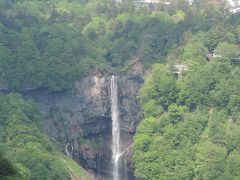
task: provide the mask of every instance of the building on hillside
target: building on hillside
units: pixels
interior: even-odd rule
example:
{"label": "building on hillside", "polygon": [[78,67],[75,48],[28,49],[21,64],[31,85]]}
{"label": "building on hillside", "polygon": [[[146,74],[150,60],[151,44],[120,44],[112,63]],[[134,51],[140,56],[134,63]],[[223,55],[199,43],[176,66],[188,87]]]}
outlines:
{"label": "building on hillside", "polygon": [[206,54],[205,56],[207,61],[209,62],[215,59],[216,58],[221,58],[222,56],[220,52],[219,51],[215,49],[214,51],[213,49],[213,51]]}
{"label": "building on hillside", "polygon": [[[239,13],[240,11],[240,0],[208,0],[206,3],[209,5],[213,5],[217,7],[219,7],[223,5],[224,4],[226,4],[226,9],[227,9],[232,13]],[[145,5],[143,6],[154,5],[160,4],[165,5],[170,5],[171,3],[171,1],[169,0],[133,0],[134,4],[139,5]],[[191,6],[195,0],[186,0]],[[118,3],[124,1],[122,0],[114,0]]]}
{"label": "building on hillside", "polygon": [[157,4],[161,2],[158,0],[140,0],[140,2],[145,3],[153,4]]}
{"label": "building on hillside", "polygon": [[240,0],[226,0],[227,4],[227,8],[228,8],[230,12],[235,13],[239,13],[240,11]]}
{"label": "building on hillside", "polygon": [[213,58],[212,52],[211,54],[210,52],[206,54],[205,57],[208,62],[210,62]]}
{"label": "building on hillside", "polygon": [[212,56],[214,58],[221,58],[222,57],[220,52],[219,51],[215,49],[214,51],[213,49]]}
{"label": "building on hillside", "polygon": [[[240,0],[209,0],[206,2],[210,5],[213,5],[217,7],[221,6],[222,4],[226,4],[226,8],[232,13],[239,13],[240,11]],[[188,4],[191,4],[195,1],[193,0],[186,0],[190,3]]]}
{"label": "building on hillside", "polygon": [[240,0],[226,0],[229,5],[229,6],[234,7],[235,7],[240,5]]}
{"label": "building on hillside", "polygon": [[134,0],[134,3],[137,4],[163,4],[168,5],[171,3],[169,1],[163,0]]}
{"label": "building on hillside", "polygon": [[194,0],[187,0],[190,5],[192,4]]}

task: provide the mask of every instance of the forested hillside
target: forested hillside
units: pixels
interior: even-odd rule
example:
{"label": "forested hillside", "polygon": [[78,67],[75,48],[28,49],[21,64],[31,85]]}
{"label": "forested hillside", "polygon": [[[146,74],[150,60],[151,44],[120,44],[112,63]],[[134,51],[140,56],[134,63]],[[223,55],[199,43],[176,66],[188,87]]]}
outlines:
{"label": "forested hillside", "polygon": [[140,93],[139,98],[144,114],[144,118],[137,128],[132,151],[135,171],[135,175],[145,180],[159,179],[240,179],[240,70],[240,47],[240,19],[239,14],[231,14],[224,8],[224,4],[211,5],[205,0],[195,0],[191,6],[186,0],[171,0],[169,4],[145,5],[136,5],[130,0],[117,3],[111,0],[53,0],[49,1],[39,0],[0,0],[0,150],[0,179],[13,179],[62,180],[78,178],[90,179],[83,169],[64,155],[42,131],[42,117],[37,106],[34,102],[24,99],[24,94],[32,90],[43,89],[53,92],[60,92],[64,90],[74,90],[74,83],[86,75],[93,68],[121,74],[128,73],[129,67],[136,61],[143,65],[145,74],[138,74],[146,78]]}
{"label": "forested hillside", "polygon": [[[239,77],[240,73],[240,51],[239,44],[240,36],[239,15],[234,16],[220,14],[217,16],[212,15],[208,16],[209,11],[206,9],[198,12],[199,18],[194,27],[194,31],[185,32],[185,42],[172,51],[169,52],[166,58],[167,64],[155,64],[146,79],[144,85],[141,90],[140,99],[145,115],[144,120],[140,123],[135,137],[133,151],[133,159],[135,163],[136,175],[144,179],[212,179],[239,179],[240,161],[240,128],[239,124],[240,120],[240,101],[239,97],[240,81]],[[200,21],[205,23],[205,27],[198,30]],[[214,51],[219,54],[207,54]],[[221,14],[222,10],[215,10]]]}
{"label": "forested hillside", "polygon": [[[178,3],[174,3],[169,7],[156,7],[156,11],[152,12],[145,6],[135,7],[132,3],[127,1],[121,4],[117,4],[111,0],[99,1],[95,0],[83,1],[65,0],[43,1],[13,1],[1,0],[0,7],[0,25],[1,45],[0,50],[1,56],[0,71],[1,75],[0,79],[1,87],[12,90],[21,91],[43,87],[56,91],[69,88],[75,80],[84,75],[90,67],[98,66],[100,68],[105,68],[110,66],[119,67],[124,66],[128,64],[128,60],[136,56],[142,61],[147,64],[155,62],[165,62],[165,56],[171,49],[179,44],[183,38],[183,33],[194,30],[195,31],[209,28],[214,19],[205,18],[210,22],[202,22],[199,14],[189,9],[187,2],[183,1]],[[203,16],[218,16],[217,12],[210,12]],[[168,9],[169,13],[163,9]]]}
{"label": "forested hillside", "polygon": [[[64,180],[71,179],[74,177],[89,179],[83,169],[82,169],[74,162],[65,156],[53,145],[45,134],[39,130],[40,128],[41,117],[37,109],[37,106],[33,104],[33,102],[23,100],[21,96],[16,94],[12,94],[8,96],[1,96],[0,107],[0,145],[1,149],[0,160],[0,178],[7,179],[28,179],[60,179]],[[9,162],[1,156],[8,158],[13,164],[13,166],[4,162]]]}
{"label": "forested hillside", "polygon": [[185,1],[173,1],[171,5],[167,6],[157,6],[153,12],[147,6],[135,6],[129,0],[119,5],[109,0],[101,1],[94,0],[84,1],[57,0],[51,1],[13,1],[1,0],[0,5],[0,27],[1,43],[0,50],[1,56],[0,71],[1,75],[0,79],[1,87],[12,90],[21,91],[43,87],[56,91],[69,88],[75,80],[84,75],[90,67],[98,66],[100,68],[106,68],[110,66],[123,67],[128,64],[129,59],[137,57],[145,64],[149,65],[155,62],[166,63],[166,55],[172,50],[179,50],[178,46],[189,40],[193,34],[200,31],[207,32],[204,43],[209,50],[213,50],[217,45],[218,41],[225,41],[232,44],[237,31],[233,26],[240,20],[236,17],[226,19],[223,8],[218,11],[204,2],[196,1],[196,6],[191,6]]}

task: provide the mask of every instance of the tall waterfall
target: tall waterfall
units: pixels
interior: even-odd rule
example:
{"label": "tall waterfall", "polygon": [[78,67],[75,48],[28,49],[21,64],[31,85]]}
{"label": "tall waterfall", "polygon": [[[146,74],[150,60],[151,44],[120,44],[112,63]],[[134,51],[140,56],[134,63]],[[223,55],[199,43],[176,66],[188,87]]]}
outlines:
{"label": "tall waterfall", "polygon": [[111,78],[111,100],[112,118],[112,152],[113,170],[113,180],[119,180],[119,167],[120,149],[120,129],[119,118],[118,99],[118,90],[117,81],[117,77],[113,75]]}

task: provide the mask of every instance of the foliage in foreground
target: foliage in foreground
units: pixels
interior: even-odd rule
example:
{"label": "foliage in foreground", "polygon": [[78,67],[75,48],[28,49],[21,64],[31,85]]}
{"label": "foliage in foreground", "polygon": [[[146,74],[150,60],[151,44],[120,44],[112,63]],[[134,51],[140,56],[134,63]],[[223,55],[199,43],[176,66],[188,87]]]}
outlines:
{"label": "foliage in foreground", "polygon": [[[11,94],[7,96],[1,94],[0,99],[0,145],[4,150],[5,154],[4,156],[12,162],[14,166],[5,164],[9,162],[1,158],[0,165],[4,160],[5,166],[9,166],[9,173],[15,175],[18,171],[21,175],[23,179],[50,180],[64,180],[71,179],[71,175],[75,173],[76,176],[85,177],[84,172],[79,165],[76,169],[76,164],[66,157],[55,148],[48,138],[40,129],[40,120],[41,118],[36,106],[33,102],[23,100],[21,96],[17,94]],[[0,176],[3,176],[6,171],[0,170]]]}

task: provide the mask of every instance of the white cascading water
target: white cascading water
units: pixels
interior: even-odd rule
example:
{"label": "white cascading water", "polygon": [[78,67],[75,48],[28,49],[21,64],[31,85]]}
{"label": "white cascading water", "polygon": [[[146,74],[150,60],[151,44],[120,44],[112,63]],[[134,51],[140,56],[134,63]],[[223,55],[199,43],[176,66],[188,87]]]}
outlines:
{"label": "white cascading water", "polygon": [[111,101],[112,119],[112,153],[113,171],[113,180],[119,180],[119,163],[120,153],[120,129],[119,118],[118,99],[118,90],[117,81],[117,77],[113,75],[111,78]]}

